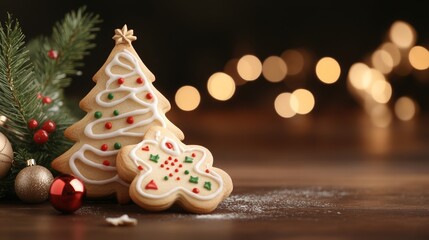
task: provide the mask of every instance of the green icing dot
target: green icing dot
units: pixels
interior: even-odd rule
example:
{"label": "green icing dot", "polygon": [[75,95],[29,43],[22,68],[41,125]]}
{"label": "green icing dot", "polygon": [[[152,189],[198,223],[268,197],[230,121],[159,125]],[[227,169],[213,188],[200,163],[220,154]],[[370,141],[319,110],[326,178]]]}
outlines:
{"label": "green icing dot", "polygon": [[208,181],[204,183],[204,188],[210,191],[211,189],[211,183],[212,182]]}
{"label": "green icing dot", "polygon": [[154,162],[158,163],[158,161],[160,157],[157,153],[157,155],[150,154],[150,155],[149,159]]}
{"label": "green icing dot", "polygon": [[167,181],[169,179],[168,176],[164,176],[164,178],[163,179]]}
{"label": "green icing dot", "polygon": [[184,172],[185,175],[188,175],[189,173],[188,169],[187,171],[186,169]]}
{"label": "green icing dot", "polygon": [[193,163],[193,158],[191,157],[185,156],[185,158],[184,162],[187,163]]}
{"label": "green icing dot", "polygon": [[198,179],[200,178],[196,177],[190,176],[189,182],[197,184],[198,183]]}
{"label": "green icing dot", "polygon": [[107,97],[109,100],[112,100],[114,97],[115,96],[111,93],[109,93]]}
{"label": "green icing dot", "polygon": [[118,142],[117,141],[114,145],[114,148],[117,150],[121,148],[123,146]]}
{"label": "green icing dot", "polygon": [[96,111],[94,114],[94,117],[98,119],[102,117],[102,113],[100,111]]}
{"label": "green icing dot", "polygon": [[114,110],[113,113],[114,116],[118,116],[119,115],[119,111],[118,110]]}

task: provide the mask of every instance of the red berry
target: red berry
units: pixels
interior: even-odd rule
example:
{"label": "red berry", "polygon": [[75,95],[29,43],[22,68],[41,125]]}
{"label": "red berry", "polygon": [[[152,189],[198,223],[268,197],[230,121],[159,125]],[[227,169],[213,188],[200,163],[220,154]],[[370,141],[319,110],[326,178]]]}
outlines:
{"label": "red berry", "polygon": [[33,140],[38,144],[42,144],[46,143],[49,139],[48,133],[44,130],[42,129],[40,129],[36,131],[33,136]]}
{"label": "red berry", "polygon": [[140,77],[136,79],[136,81],[138,84],[142,84],[143,83],[143,79]]}
{"label": "red berry", "polygon": [[192,191],[193,192],[197,194],[200,192],[198,188],[193,188]]}
{"label": "red berry", "polygon": [[53,100],[49,97],[46,96],[42,98],[42,102],[45,104],[50,104],[52,101]]}
{"label": "red berry", "polygon": [[51,120],[48,120],[44,122],[42,126],[42,129],[49,133],[51,133],[55,131],[56,129],[56,124],[55,122]]}
{"label": "red berry", "polygon": [[119,85],[123,84],[125,80],[123,79],[125,78],[119,78],[117,81],[117,82]]}
{"label": "red berry", "polygon": [[150,93],[147,93],[146,95],[146,99],[151,100],[153,97],[154,96]]}
{"label": "red berry", "polygon": [[107,160],[105,160],[101,163],[106,166],[110,166],[110,162]]}
{"label": "red berry", "polygon": [[31,119],[29,120],[27,125],[29,129],[34,129],[38,127],[38,123],[35,119]]}
{"label": "red berry", "polygon": [[58,58],[58,52],[55,50],[52,49],[48,51],[48,57],[55,60],[56,59]]}

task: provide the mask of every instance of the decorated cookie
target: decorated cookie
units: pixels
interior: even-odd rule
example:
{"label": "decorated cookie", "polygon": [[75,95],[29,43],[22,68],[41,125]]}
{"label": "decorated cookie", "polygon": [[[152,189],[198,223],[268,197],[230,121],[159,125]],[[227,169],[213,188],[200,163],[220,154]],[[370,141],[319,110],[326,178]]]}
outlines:
{"label": "decorated cookie", "polygon": [[117,164],[119,176],[127,182],[132,182],[130,188],[130,195],[133,201],[144,209],[157,211],[163,210],[168,208],[175,203],[179,204],[185,209],[191,212],[198,213],[207,213],[213,211],[222,200],[229,196],[232,190],[232,181],[228,174],[221,170],[212,166],[213,162],[212,154],[206,148],[196,145],[185,145],[173,134],[167,129],[160,127],[153,127],[147,131],[143,141],[135,145],[128,146],[121,149],[117,158]]}
{"label": "decorated cookie", "polygon": [[114,37],[115,45],[107,60],[98,72],[94,75],[93,79],[96,83],[95,87],[80,101],[80,107],[87,112],[86,116],[65,131],[66,137],[77,142],[68,151],[53,161],[53,168],[63,173],[73,174],[84,182],[89,197],[104,197],[116,195],[119,202],[124,203],[129,200],[128,188],[129,184],[121,179],[117,174],[116,161],[116,155],[122,147],[140,142],[148,129],[153,126],[159,126],[168,130],[179,139],[183,139],[183,133],[166,118],[165,113],[170,109],[170,105],[166,98],[157,91],[152,83],[155,79],[154,75],[145,66],[130,43],[137,39],[133,34],[133,30],[128,30],[126,25],[121,29],[116,29]]}

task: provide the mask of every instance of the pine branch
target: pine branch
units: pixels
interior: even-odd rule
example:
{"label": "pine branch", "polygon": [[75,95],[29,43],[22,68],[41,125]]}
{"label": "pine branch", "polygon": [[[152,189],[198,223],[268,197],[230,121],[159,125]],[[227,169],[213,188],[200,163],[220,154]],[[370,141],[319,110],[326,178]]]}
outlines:
{"label": "pine branch", "polygon": [[[88,54],[88,50],[95,46],[91,42],[95,37],[95,32],[99,29],[94,26],[101,21],[98,16],[86,12],[84,7],[77,11],[67,14],[62,22],[56,24],[51,38],[40,37],[33,41],[26,48],[23,34],[17,21],[9,15],[5,24],[0,24],[0,114],[8,118],[5,126],[0,127],[0,131],[4,133],[11,143],[14,150],[14,163],[6,178],[0,180],[0,198],[13,195],[14,189],[14,180],[19,171],[24,167],[27,159],[32,158],[36,160],[37,164],[45,167],[55,173],[50,165],[51,161],[71,147],[72,143],[64,137],[64,130],[74,122],[69,108],[64,106],[63,89],[69,85],[71,80],[70,76],[78,72],[77,68],[83,65],[82,60],[84,56]],[[48,119],[56,123],[56,130],[49,134],[49,140],[42,144],[37,144],[33,139],[34,134]],[[45,104],[37,97],[41,95],[48,96],[52,99],[52,104]],[[29,129],[28,122],[31,118],[38,121],[37,129]],[[47,52],[52,49],[58,51],[58,57],[54,59],[48,57]]]}
{"label": "pine branch", "polygon": [[[50,110],[54,111],[63,106],[63,89],[71,84],[71,75],[75,75],[79,73],[78,68],[83,66],[83,57],[96,45],[91,41],[96,37],[95,33],[100,29],[95,26],[101,22],[99,16],[86,12],[86,7],[83,7],[66,15],[62,21],[56,23],[53,29],[52,36],[49,38],[43,36],[31,41],[28,47],[30,51],[30,55],[35,67],[36,78],[41,86],[41,95],[48,96],[53,100]],[[48,56],[48,52],[52,50],[58,54],[56,59],[53,59]]]}
{"label": "pine branch", "polygon": [[31,143],[31,133],[27,127],[27,121],[32,118],[40,118],[40,112],[37,110],[41,108],[41,102],[37,100],[37,94],[40,90],[40,86],[37,82],[33,81],[34,78],[33,69],[28,56],[28,52],[24,47],[24,36],[17,21],[12,20],[11,14],[4,25],[0,24],[0,67],[0,103],[0,114],[8,117],[7,126],[3,131],[11,142],[20,142],[23,148]]}

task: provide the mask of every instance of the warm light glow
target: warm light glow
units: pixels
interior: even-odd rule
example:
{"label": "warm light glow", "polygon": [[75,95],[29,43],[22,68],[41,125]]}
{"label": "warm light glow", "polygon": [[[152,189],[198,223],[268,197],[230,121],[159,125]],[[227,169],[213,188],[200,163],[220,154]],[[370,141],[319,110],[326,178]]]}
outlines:
{"label": "warm light glow", "polygon": [[400,48],[408,48],[412,47],[415,43],[416,39],[416,36],[414,28],[409,24],[403,21],[397,21],[392,24],[392,25],[390,29],[390,38],[394,44],[395,44]]}
{"label": "warm light glow", "polygon": [[401,59],[401,53],[398,47],[394,44],[390,42],[386,42],[379,48],[385,51],[389,54],[393,61],[393,65],[394,67],[398,65],[400,63]]}
{"label": "warm light glow", "polygon": [[296,89],[292,94],[291,99],[290,97],[290,102],[292,110],[299,114],[306,114],[310,112],[314,107],[315,103],[315,100],[313,94],[309,91],[305,89]]}
{"label": "warm light glow", "polygon": [[429,68],[429,51],[425,48],[421,46],[414,46],[410,51],[408,56],[410,64],[416,69],[419,70],[425,70]]}
{"label": "warm light glow", "polygon": [[384,80],[377,80],[372,84],[371,89],[371,95],[374,100],[379,103],[386,103],[390,100],[392,93],[392,88],[389,82],[388,82]]}
{"label": "warm light glow", "polygon": [[302,53],[296,50],[287,50],[282,53],[281,57],[285,62],[287,66],[287,74],[290,75],[296,75],[300,73],[303,69],[304,65],[304,57]]}
{"label": "warm light glow", "polygon": [[412,120],[416,113],[416,106],[414,102],[411,98],[407,97],[400,97],[396,102],[394,108],[395,113],[398,118],[403,121],[407,121]]}
{"label": "warm light glow", "polygon": [[379,71],[376,69],[370,68],[372,69],[370,69],[364,73],[364,78],[363,82],[366,84],[362,85],[365,87],[362,89],[371,94],[372,90],[372,87],[375,82],[379,80],[385,82],[386,80],[385,76]]}
{"label": "warm light glow", "polygon": [[266,79],[267,80],[271,82],[279,82],[283,80],[286,76],[287,72],[287,66],[285,62],[284,62],[282,58],[275,56],[270,56],[263,62],[262,69],[262,73],[263,75]]}
{"label": "warm light glow", "polygon": [[325,57],[321,59],[317,62],[316,69],[316,74],[319,79],[323,82],[327,84],[331,84],[337,81],[340,75],[341,71],[341,70],[340,66],[336,60],[330,57]]}
{"label": "warm light glow", "polygon": [[222,72],[217,72],[210,76],[208,80],[207,87],[210,95],[214,98],[218,100],[224,101],[230,99],[233,95],[235,91],[235,84],[233,79],[228,75]]}
{"label": "warm light glow", "polygon": [[374,67],[382,73],[385,74],[387,74],[391,72],[394,66],[394,64],[392,56],[386,51],[382,49],[377,49],[373,54],[371,58],[372,63]]}
{"label": "warm light glow", "polygon": [[363,63],[355,63],[350,67],[349,74],[349,78],[351,85],[357,89],[362,90],[368,87],[370,83],[370,80],[367,73],[370,72],[370,68],[366,65]]}
{"label": "warm light glow", "polygon": [[382,104],[377,104],[372,107],[370,114],[371,119],[374,125],[378,127],[382,127],[384,128],[389,126],[392,120],[392,114],[388,107],[386,105]]}
{"label": "warm light glow", "polygon": [[286,118],[290,118],[297,114],[296,113],[292,108],[290,102],[291,104],[291,100],[292,94],[287,92],[286,92],[278,95],[275,100],[274,105],[275,110],[281,117]]}
{"label": "warm light glow", "polygon": [[244,80],[243,80],[238,73],[237,69],[238,59],[232,58],[234,59],[230,59],[225,65],[224,68],[224,72],[230,76],[232,77],[235,82],[236,86],[239,86],[244,84],[248,82]]}
{"label": "warm light glow", "polygon": [[191,111],[197,108],[200,103],[201,98],[199,92],[195,87],[191,86],[184,86],[177,90],[175,97],[175,101],[177,106],[182,110],[187,111]]}
{"label": "warm light glow", "polygon": [[237,70],[241,78],[242,78],[247,81],[251,81],[255,80],[261,75],[262,69],[262,64],[260,60],[255,56],[251,55],[245,55],[239,59],[237,66]]}

